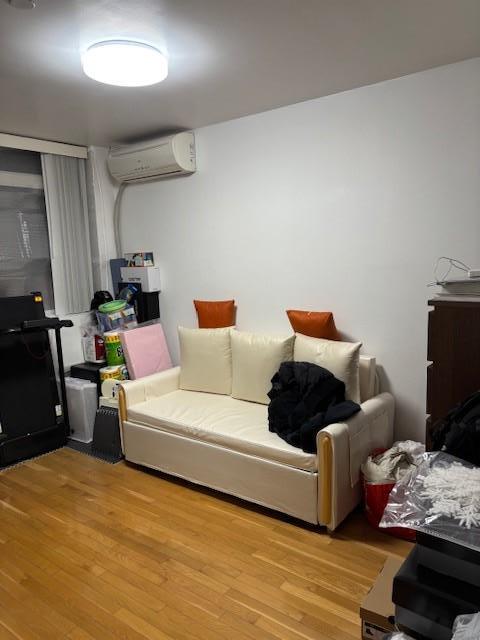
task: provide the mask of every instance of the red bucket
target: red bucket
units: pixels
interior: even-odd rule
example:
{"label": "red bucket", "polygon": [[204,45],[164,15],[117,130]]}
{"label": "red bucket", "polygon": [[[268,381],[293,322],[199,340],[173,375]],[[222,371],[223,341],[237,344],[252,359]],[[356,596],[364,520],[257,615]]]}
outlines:
{"label": "red bucket", "polygon": [[365,509],[368,522],[375,528],[397,537],[411,541],[415,541],[416,535],[416,531],[406,528],[400,527],[380,528],[379,524],[388,501],[389,495],[395,484],[394,482],[378,483],[372,483],[364,482]]}

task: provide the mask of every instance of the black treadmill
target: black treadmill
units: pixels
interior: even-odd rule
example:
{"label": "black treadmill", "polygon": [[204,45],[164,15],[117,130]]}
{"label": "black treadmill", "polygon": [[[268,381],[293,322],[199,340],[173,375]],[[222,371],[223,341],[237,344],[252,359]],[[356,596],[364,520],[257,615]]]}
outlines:
{"label": "black treadmill", "polygon": [[[33,293],[27,296],[7,297],[0,298],[0,468],[48,452],[65,444],[69,430],[65,388],[63,359],[60,332],[62,328],[74,326],[70,320],[61,321],[57,318],[47,318],[44,311],[43,300],[41,293]],[[58,391],[48,331],[53,330],[55,335],[61,398]]]}

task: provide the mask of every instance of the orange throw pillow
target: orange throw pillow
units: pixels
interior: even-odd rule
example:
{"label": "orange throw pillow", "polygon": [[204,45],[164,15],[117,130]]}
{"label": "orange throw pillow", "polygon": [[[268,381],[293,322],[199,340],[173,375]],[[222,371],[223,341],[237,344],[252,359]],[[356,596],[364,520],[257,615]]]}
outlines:
{"label": "orange throw pillow", "polygon": [[235,300],[217,301],[207,301],[193,300],[197,314],[199,328],[221,328],[235,325]]}
{"label": "orange throw pillow", "polygon": [[320,338],[332,340],[339,340],[340,338],[335,325],[333,314],[330,312],[319,312],[296,310],[286,310],[287,314],[293,330],[297,333],[316,338]]}

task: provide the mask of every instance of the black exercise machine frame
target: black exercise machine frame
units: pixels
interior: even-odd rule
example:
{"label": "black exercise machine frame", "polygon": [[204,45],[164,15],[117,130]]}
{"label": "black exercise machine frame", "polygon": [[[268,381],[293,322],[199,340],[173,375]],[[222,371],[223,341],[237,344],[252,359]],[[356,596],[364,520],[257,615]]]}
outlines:
{"label": "black exercise machine frame", "polygon": [[[31,439],[35,441],[39,440],[43,437],[51,437],[51,441],[61,446],[66,444],[70,431],[65,380],[65,372],[63,358],[63,352],[60,332],[62,328],[73,327],[73,322],[69,320],[61,320],[57,317],[52,317],[22,321],[19,326],[0,329],[0,336],[11,335],[21,335],[27,333],[45,332],[52,329],[55,333],[56,353],[59,377],[62,413],[62,422],[44,429],[10,438],[4,433],[0,433],[0,468],[48,451],[48,443],[45,447],[33,445],[25,448],[25,455],[19,455],[17,459],[10,459],[8,454],[2,454],[5,448],[15,450],[16,445]],[[8,458],[2,465],[2,457]],[[56,437],[62,429],[61,437]]]}

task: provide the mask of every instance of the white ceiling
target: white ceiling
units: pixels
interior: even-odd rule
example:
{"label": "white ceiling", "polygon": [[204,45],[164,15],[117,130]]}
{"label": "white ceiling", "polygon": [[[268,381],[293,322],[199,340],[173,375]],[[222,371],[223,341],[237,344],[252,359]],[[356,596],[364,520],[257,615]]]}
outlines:
{"label": "white ceiling", "polygon": [[[37,0],[36,10],[17,10],[0,0],[0,131],[79,144],[109,144],[181,128],[193,128],[337,92],[480,55],[480,0]],[[144,88],[121,88],[98,84],[83,75],[80,64],[80,52],[97,40],[128,37],[155,44],[169,54],[170,75],[162,84]]]}

